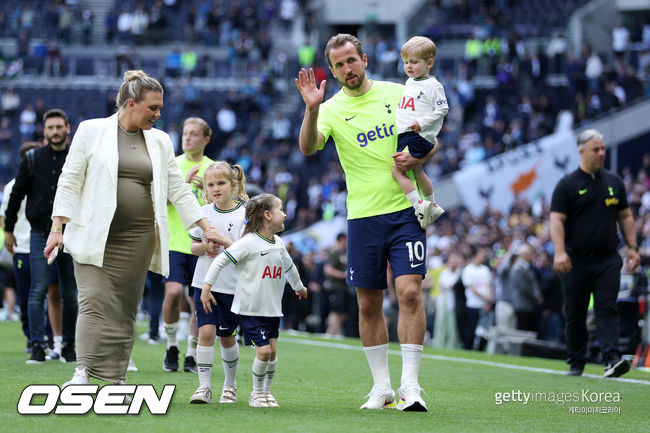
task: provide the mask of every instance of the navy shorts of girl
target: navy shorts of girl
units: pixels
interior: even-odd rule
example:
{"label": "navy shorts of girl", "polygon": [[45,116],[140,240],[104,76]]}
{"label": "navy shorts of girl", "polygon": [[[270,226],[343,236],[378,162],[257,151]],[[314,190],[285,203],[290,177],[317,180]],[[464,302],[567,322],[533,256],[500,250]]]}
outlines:
{"label": "navy shorts of girl", "polygon": [[413,131],[410,131],[398,134],[398,142],[397,151],[401,153],[407,146],[410,155],[416,158],[425,158],[435,145]]}
{"label": "navy shorts of girl", "polygon": [[273,338],[277,339],[279,334],[280,317],[245,316],[240,314],[239,318],[242,332],[243,332],[245,340],[245,345],[263,346],[271,344],[269,340]]}
{"label": "navy shorts of girl", "polygon": [[195,288],[193,296],[196,311],[197,321],[197,326],[200,327],[206,325],[213,325],[217,326],[216,335],[220,337],[227,337],[235,334],[239,322],[238,315],[232,312],[231,308],[234,297],[234,295],[217,292],[211,292],[217,303],[217,305],[212,304],[212,313],[206,312],[200,299],[201,289]]}
{"label": "navy shorts of girl", "polygon": [[410,274],[417,274],[424,275],[426,271],[425,259],[426,255],[426,233],[420,226],[411,206],[404,210],[382,215],[348,220],[348,265],[346,281],[349,286],[369,289],[384,290],[387,286],[387,261],[391,265],[394,277]]}

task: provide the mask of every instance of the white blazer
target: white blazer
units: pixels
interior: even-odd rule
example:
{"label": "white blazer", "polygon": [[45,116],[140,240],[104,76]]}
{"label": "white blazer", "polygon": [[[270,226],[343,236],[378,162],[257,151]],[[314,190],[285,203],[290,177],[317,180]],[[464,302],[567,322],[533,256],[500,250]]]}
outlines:
{"label": "white blazer", "polygon": [[[86,120],[80,123],[75,134],[58,182],[52,215],[63,217],[66,228],[63,238],[65,249],[79,263],[102,266],[105,247],[110,226],[116,209],[118,171],[117,124],[117,113],[108,118]],[[147,149],[152,164],[153,178],[151,191],[155,217],[156,245],[149,269],[165,276],[169,274],[169,233],[167,219],[167,206],[168,200],[174,205],[186,229],[191,228],[203,215],[200,206],[177,166],[171,140],[165,132],[157,129],[143,130]]]}

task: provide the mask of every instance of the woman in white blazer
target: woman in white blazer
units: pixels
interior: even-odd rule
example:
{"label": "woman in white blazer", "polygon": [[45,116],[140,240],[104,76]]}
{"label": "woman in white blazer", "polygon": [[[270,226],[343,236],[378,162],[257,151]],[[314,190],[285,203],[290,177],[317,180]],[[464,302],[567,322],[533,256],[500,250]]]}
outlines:
{"label": "woman in white blazer", "polygon": [[176,165],[172,143],[166,133],[152,127],[160,116],[163,103],[163,89],[159,82],[141,71],[127,71],[116,99],[118,110],[112,117],[81,122],[74,137],[59,180],[52,215],[53,224],[44,252],[48,258],[64,245],[73,258],[78,289],[79,311],[77,322],[77,367],[71,381],[64,384],[87,384],[89,376],[114,383],[123,383],[135,337],[135,321],[138,305],[142,297],[148,269],[164,275],[168,274],[168,230],[166,210],[168,201],[174,205],[187,229],[196,224],[205,230],[212,241],[221,242],[224,238],[210,225]]}

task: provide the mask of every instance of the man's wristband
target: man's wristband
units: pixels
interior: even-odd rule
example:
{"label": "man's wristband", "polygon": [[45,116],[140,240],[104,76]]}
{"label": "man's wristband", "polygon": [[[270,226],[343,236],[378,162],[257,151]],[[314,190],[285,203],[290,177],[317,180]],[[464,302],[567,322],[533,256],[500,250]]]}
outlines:
{"label": "man's wristband", "polygon": [[635,245],[633,246],[628,245],[628,248],[634,250],[638,251],[638,246]]}
{"label": "man's wristband", "polygon": [[52,226],[51,228],[51,232],[57,233],[61,233],[62,231],[62,227],[60,226]]}

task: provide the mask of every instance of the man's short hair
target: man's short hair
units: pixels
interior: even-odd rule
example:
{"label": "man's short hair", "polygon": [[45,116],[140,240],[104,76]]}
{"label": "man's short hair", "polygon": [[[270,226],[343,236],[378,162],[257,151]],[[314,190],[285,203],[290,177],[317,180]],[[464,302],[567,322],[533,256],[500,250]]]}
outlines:
{"label": "man's short hair", "polygon": [[579,134],[577,141],[578,148],[583,146],[589,141],[593,139],[602,140],[604,136],[600,132],[595,129],[588,129]]}
{"label": "man's short hair", "polygon": [[63,110],[56,108],[48,110],[43,114],[43,123],[44,125],[47,119],[59,117],[63,119],[66,126],[69,125],[68,116]]}
{"label": "man's short hair", "polygon": [[337,235],[336,240],[339,241],[345,238],[347,238],[347,235],[344,233],[342,232]]}
{"label": "man's short hair", "polygon": [[332,66],[329,56],[330,51],[333,49],[338,48],[344,45],[348,42],[352,43],[356,49],[358,54],[362,58],[364,54],[362,44],[360,40],[356,36],[349,34],[345,34],[341,33],[331,37],[327,43],[325,50],[325,56],[327,60],[330,67]]}

